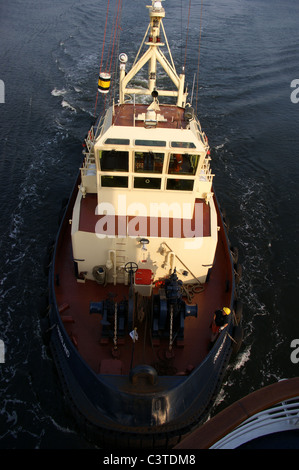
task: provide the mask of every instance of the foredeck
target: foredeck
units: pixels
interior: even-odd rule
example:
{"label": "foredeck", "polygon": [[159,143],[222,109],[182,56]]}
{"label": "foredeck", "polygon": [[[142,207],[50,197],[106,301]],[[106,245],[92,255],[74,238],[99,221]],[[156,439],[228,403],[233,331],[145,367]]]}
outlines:
{"label": "foredeck", "polygon": [[[161,375],[174,374],[184,374],[200,364],[208,352],[210,336],[210,326],[214,311],[224,305],[230,305],[232,292],[227,286],[232,285],[230,263],[227,251],[225,236],[221,231],[213,268],[209,280],[204,286],[204,291],[192,296],[191,303],[198,305],[198,317],[186,317],[184,325],[184,341],[178,345],[174,343],[173,352],[168,359],[169,339],[161,340],[157,343],[152,343],[149,317],[151,312],[145,302],[134,307],[137,312],[135,323],[139,339],[135,343],[133,352],[133,343],[128,331],[123,339],[118,338],[117,352],[113,355],[113,339],[101,339],[102,327],[100,314],[89,314],[90,302],[98,302],[102,300],[106,300],[109,295],[117,302],[129,297],[129,287],[121,284],[102,286],[93,281],[78,282],[74,273],[71,242],[71,227],[67,224],[65,228],[64,240],[57,253],[55,267],[55,274],[59,281],[56,285],[55,290],[58,307],[66,330],[82,357],[96,373],[128,374],[132,366],[146,363],[155,367]],[[138,312],[145,311],[142,321],[138,320]]]}

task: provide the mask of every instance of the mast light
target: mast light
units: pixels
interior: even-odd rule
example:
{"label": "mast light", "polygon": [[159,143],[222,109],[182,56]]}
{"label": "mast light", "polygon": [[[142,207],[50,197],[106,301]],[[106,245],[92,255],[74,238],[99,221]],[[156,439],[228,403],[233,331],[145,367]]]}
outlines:
{"label": "mast light", "polygon": [[125,53],[121,53],[119,56],[119,61],[124,64],[128,61],[128,58],[126,54]]}
{"label": "mast light", "polygon": [[162,2],[160,1],[154,1],[153,4],[153,9],[156,10],[161,10],[162,8]]}
{"label": "mast light", "polygon": [[152,17],[154,17],[152,16],[161,18],[165,16],[165,11],[163,7],[162,6],[162,1],[164,0],[158,1],[156,0],[152,0],[152,4],[151,6],[147,6],[150,10],[150,16]]}

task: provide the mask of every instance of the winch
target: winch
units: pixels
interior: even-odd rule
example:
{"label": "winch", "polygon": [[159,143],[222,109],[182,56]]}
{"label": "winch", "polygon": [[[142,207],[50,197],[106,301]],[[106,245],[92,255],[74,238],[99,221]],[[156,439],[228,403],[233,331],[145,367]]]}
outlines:
{"label": "winch", "polygon": [[179,280],[175,270],[164,282],[164,286],[160,287],[159,292],[153,296],[153,315],[152,332],[153,338],[159,338],[168,337],[172,329],[173,338],[182,341],[184,337],[184,324],[185,318],[190,316],[197,317],[197,305],[188,305],[182,298],[182,288],[183,282]]}
{"label": "winch", "polygon": [[128,309],[128,300],[123,300],[117,304],[113,300],[111,295],[109,295],[107,300],[96,302],[90,302],[90,314],[101,314],[102,316],[101,325],[102,323],[102,330],[101,339],[113,337],[112,336],[116,321],[117,327],[117,335],[119,338],[123,338],[125,333],[125,327]]}
{"label": "winch", "polygon": [[[186,317],[192,316],[197,317],[198,308],[196,304],[191,305],[186,303],[182,297],[182,288],[183,282],[179,280],[175,269],[172,274],[162,282],[161,286],[157,294],[153,295],[151,318],[152,339],[157,340],[172,337],[174,342],[174,340],[183,341],[184,337],[184,324]],[[113,337],[113,332],[117,332],[117,338],[123,338],[126,332],[130,333],[133,327],[134,322],[133,318],[134,306],[133,294],[131,290],[133,286],[131,283],[128,301],[125,299],[116,304],[110,294],[106,300],[90,303],[90,314],[96,313],[102,315],[101,325],[102,323],[102,339]],[[151,273],[146,272],[141,275],[142,283],[151,285]],[[138,284],[138,279],[135,279],[135,288]],[[130,265],[131,270],[133,275],[133,270]]]}

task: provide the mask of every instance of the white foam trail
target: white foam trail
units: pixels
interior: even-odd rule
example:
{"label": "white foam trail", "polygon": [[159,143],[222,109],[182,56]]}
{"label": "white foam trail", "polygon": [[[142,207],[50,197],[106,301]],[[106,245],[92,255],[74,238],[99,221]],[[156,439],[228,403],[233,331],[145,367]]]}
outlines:
{"label": "white foam trail", "polygon": [[60,96],[66,94],[67,91],[64,89],[60,90],[56,88],[54,88],[51,93],[54,96]]}
{"label": "white foam trail", "polygon": [[67,108],[74,112],[76,112],[76,109],[69,104],[66,100],[63,100],[61,104],[63,106],[61,107]]}
{"label": "white foam trail", "polygon": [[252,347],[248,346],[245,351],[241,353],[238,357],[238,359],[235,365],[234,366],[234,370],[238,370],[242,368],[247,361],[249,360],[251,351],[250,352],[251,348]]}

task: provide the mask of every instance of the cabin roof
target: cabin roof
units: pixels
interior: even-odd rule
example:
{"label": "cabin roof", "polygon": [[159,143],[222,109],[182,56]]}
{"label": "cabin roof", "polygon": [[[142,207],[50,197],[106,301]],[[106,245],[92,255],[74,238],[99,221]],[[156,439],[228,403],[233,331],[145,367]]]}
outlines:
{"label": "cabin roof", "polygon": [[[119,126],[127,126],[134,125],[134,115],[135,117],[135,127],[144,127],[144,120],[137,118],[141,115],[147,113],[149,106],[148,104],[135,104],[126,103],[119,106],[115,108],[115,114],[113,120],[113,124]],[[188,122],[184,118],[184,109],[177,106],[171,105],[159,105],[160,111],[157,112],[158,117],[157,128],[183,129],[187,129]],[[161,120],[159,120],[159,116],[161,116]]]}
{"label": "cabin roof", "polygon": [[[153,124],[149,124],[144,120],[149,107],[144,104],[126,104],[115,106],[114,112],[107,111],[107,116],[103,126],[102,132],[95,145],[100,147],[104,144],[118,145],[113,139],[119,139],[120,145],[128,145],[133,146],[138,145],[137,141],[148,141],[148,147],[170,148],[183,148],[187,151],[206,152],[206,144],[200,139],[198,131],[200,130],[196,121],[187,121],[184,117],[184,109],[173,105],[159,105],[159,112],[157,112],[157,121]],[[120,142],[126,140],[125,144]]]}

